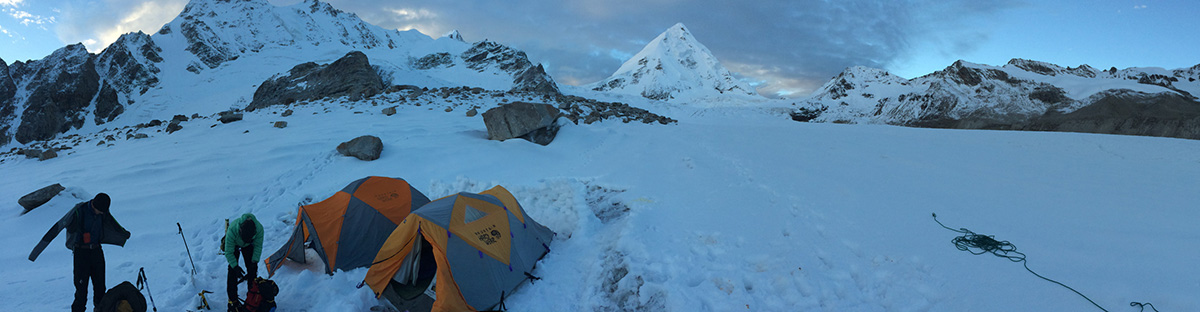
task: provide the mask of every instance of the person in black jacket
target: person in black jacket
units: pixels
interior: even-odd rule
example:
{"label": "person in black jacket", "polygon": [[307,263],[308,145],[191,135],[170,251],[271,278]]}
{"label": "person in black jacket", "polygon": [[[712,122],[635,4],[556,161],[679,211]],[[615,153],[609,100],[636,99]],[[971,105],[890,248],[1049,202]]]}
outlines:
{"label": "person in black jacket", "polygon": [[110,198],[106,193],[99,193],[91,200],[77,204],[45,234],[43,238],[30,254],[29,260],[34,261],[49,244],[64,228],[67,232],[66,247],[72,250],[74,263],[73,278],[75,289],[75,297],[71,311],[84,311],[86,307],[87,291],[87,284],[90,278],[94,290],[93,305],[98,308],[106,289],[105,282],[105,261],[101,244],[123,246],[131,234],[121,226],[109,212]]}

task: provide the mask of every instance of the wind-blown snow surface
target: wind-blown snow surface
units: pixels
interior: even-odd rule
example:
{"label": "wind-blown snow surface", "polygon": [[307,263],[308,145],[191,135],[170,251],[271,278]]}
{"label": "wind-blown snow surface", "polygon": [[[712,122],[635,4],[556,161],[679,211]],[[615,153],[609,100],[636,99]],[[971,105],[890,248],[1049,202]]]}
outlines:
{"label": "wind-blown snow surface", "polygon": [[[489,141],[482,120],[426,107],[401,106],[397,115],[387,117],[364,101],[351,108],[328,103],[294,107],[296,114],[280,118],[277,107],[248,113],[243,121],[222,125],[211,119],[193,119],[181,131],[97,147],[93,138],[49,161],[7,158],[0,165],[0,243],[8,249],[0,258],[0,311],[66,310],[72,298],[71,257],[59,236],[35,263],[25,259],[44,232],[76,202],[103,191],[113,196],[112,214],[134,234],[125,247],[106,246],[108,287],[133,279],[141,266],[147,271],[149,291],[161,312],[195,309],[201,288],[216,292],[208,296],[220,310],[224,300],[225,260],[216,254],[224,219],[252,211],[266,226],[265,256],[283,244],[292,229],[298,203],[324,199],[355,179],[371,175],[403,177],[432,198],[504,184],[534,217],[559,234],[534,273],[544,279],[523,286],[505,302],[511,311],[1090,311],[1095,308],[1070,291],[1029,274],[1019,263],[957,251],[949,241],[958,234],[940,228],[929,216],[934,211],[949,227],[964,227],[1014,243],[1039,273],[1074,287],[1111,311],[1132,311],[1129,301],[1149,301],[1162,311],[1200,311],[1196,239],[1200,238],[1199,211],[1200,141],[1146,137],[1059,133],[938,130],[886,126],[797,123],[765,110],[745,108],[697,113],[667,112],[680,123],[666,126],[609,122],[564,127],[551,145],[541,146],[521,140]],[[366,274],[365,268],[326,276],[317,264],[288,263],[274,277],[281,287],[280,311],[362,311],[379,304],[368,288],[354,288]],[[366,133],[381,137],[385,145],[381,159],[369,163],[334,152],[336,144]],[[53,182],[70,188],[45,206],[20,217],[16,198]],[[191,278],[192,266],[175,223],[181,223],[198,274]],[[277,119],[289,121],[287,129],[272,128]]]}

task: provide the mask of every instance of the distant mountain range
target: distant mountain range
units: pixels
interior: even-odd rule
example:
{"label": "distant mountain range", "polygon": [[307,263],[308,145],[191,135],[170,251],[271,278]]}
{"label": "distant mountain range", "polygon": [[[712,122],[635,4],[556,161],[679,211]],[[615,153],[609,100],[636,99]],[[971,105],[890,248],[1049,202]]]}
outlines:
{"label": "distant mountain range", "polygon": [[[89,53],[82,44],[68,45],[39,60],[8,63],[0,58],[0,145],[48,140],[74,129],[86,131],[137,124],[152,119],[167,119],[176,114],[206,113],[257,108],[270,103],[253,101],[266,98],[285,103],[294,100],[287,95],[262,93],[265,86],[282,91],[305,87],[309,81],[338,81],[300,77],[360,51],[346,61],[359,67],[326,72],[374,72],[360,78],[390,86],[415,86],[419,88],[466,87],[544,95],[546,102],[571,103],[586,97],[614,97],[638,103],[663,102],[685,104],[716,99],[722,103],[765,103],[794,109],[792,119],[815,122],[872,123],[927,127],[1074,131],[1200,138],[1200,114],[1195,95],[1200,95],[1200,65],[1186,69],[1129,68],[1101,70],[1085,65],[1072,68],[1018,58],[1001,67],[959,61],[941,71],[909,80],[878,69],[850,67],[808,97],[797,101],[770,100],[758,95],[752,86],[732,75],[682,23],[669,27],[606,79],[579,87],[559,87],[541,65],[533,63],[523,51],[489,40],[467,44],[456,30],[436,39],[415,31],[386,30],[317,0],[280,7],[263,0],[192,0],[176,18],[153,34],[127,33],[98,54]],[[179,112],[181,106],[197,111]]]}
{"label": "distant mountain range", "polygon": [[856,67],[846,69],[801,103],[793,115],[796,120],[843,123],[877,123],[924,127],[1088,132],[1160,136],[1200,139],[1200,105],[1194,96],[1200,94],[1200,65],[1184,69],[1136,68],[1099,70],[1090,66],[1064,67],[1048,63],[1014,58],[1004,66],[991,66],[959,61],[942,70],[910,80],[895,76],[879,69]]}

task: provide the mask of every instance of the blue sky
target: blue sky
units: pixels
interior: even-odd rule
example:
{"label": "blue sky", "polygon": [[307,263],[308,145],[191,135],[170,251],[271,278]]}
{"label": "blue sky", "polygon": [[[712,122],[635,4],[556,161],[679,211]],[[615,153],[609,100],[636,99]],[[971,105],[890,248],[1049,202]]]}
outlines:
{"label": "blue sky", "polygon": [[[1200,11],[1200,1],[1104,0],[1029,1],[1017,0],[918,0],[872,1],[779,0],[765,1],[687,0],[493,1],[471,0],[329,0],[335,7],[358,14],[363,20],[386,28],[415,29],[435,37],[457,28],[468,41],[491,39],[526,51],[534,61],[543,63],[559,83],[577,85],[601,80],[617,69],[626,57],[638,52],[647,41],[677,22],[683,22],[730,70],[755,83],[764,96],[805,96],[846,67],[859,65],[886,69],[907,79],[939,70],[959,59],[998,66],[1013,58],[1026,58],[1070,66],[1088,64],[1098,68],[1154,67],[1179,68],[1200,64],[1200,45],[1193,34],[1200,26],[1200,19],[1190,16]],[[96,53],[121,34],[141,30],[151,34],[181,11],[187,0],[0,0],[0,58],[9,63],[18,60],[38,59],[67,44],[81,42]],[[302,0],[268,0],[275,5],[292,5]]]}

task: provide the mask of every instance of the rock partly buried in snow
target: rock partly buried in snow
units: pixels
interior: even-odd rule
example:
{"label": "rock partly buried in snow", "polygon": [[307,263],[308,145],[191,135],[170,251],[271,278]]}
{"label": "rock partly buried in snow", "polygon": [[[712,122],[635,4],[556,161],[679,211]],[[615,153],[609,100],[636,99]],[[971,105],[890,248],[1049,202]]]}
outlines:
{"label": "rock partly buried in snow", "polygon": [[[490,109],[482,114],[488,133],[489,139],[501,141],[524,136],[540,129],[551,132],[538,135],[536,137],[553,139],[557,129],[555,121],[560,115],[560,111],[552,105],[521,102],[515,102]],[[544,145],[551,143],[549,141],[539,142],[534,142]]]}
{"label": "rock partly buried in snow", "polygon": [[365,135],[346,142],[341,143],[337,146],[337,150],[340,154],[357,158],[366,161],[371,161],[379,158],[383,148],[382,140],[376,136]]}
{"label": "rock partly buried in snow", "polygon": [[285,128],[288,126],[288,122],[284,121],[278,121],[273,124],[273,126],[276,128]]}
{"label": "rock partly buried in snow", "polygon": [[393,107],[388,107],[383,109],[382,112],[384,114],[387,116],[391,116],[397,113],[397,109],[396,111],[397,106],[391,106]]}
{"label": "rock partly buried in snow", "polygon": [[167,133],[169,134],[177,131],[182,129],[182,127],[179,120],[172,120],[168,125],[166,128]]}
{"label": "rock partly buried in snow", "polygon": [[223,123],[223,124],[242,120],[244,114],[231,111],[227,111],[219,113],[219,121]]}
{"label": "rock partly buried in snow", "polygon": [[370,64],[366,55],[358,51],[352,51],[329,65],[320,65],[310,62],[295,66],[285,75],[278,75],[262,83],[255,93],[252,101],[246,109],[249,111],[274,105],[292,104],[298,101],[308,101],[331,97],[347,96],[352,100],[359,100],[381,93],[385,88],[382,79]]}
{"label": "rock partly buried in snow", "polygon": [[18,200],[18,204],[24,208],[24,214],[44,204],[65,189],[62,185],[57,183],[52,185],[44,187],[40,189],[23,196]]}

